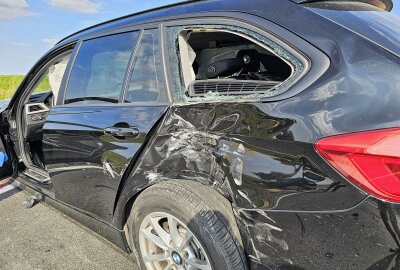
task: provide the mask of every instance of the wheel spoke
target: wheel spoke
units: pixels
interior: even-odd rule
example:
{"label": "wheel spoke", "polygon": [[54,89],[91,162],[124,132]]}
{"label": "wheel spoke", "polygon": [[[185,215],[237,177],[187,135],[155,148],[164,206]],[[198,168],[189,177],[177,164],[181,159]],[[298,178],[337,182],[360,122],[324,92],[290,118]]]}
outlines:
{"label": "wheel spoke", "polygon": [[164,241],[158,236],[157,236],[152,233],[151,232],[151,228],[146,228],[148,229],[141,229],[141,231],[146,238],[151,241],[151,242],[164,250],[168,250],[168,248]]}
{"label": "wheel spoke", "polygon": [[212,270],[210,265],[209,265],[208,261],[204,260],[201,260],[194,258],[190,259],[189,258],[186,262],[190,267],[192,269],[208,270]]}
{"label": "wheel spoke", "polygon": [[178,230],[178,224],[171,216],[169,217],[168,218],[168,223],[170,235],[171,240],[172,244],[174,247],[178,247],[178,240],[180,237]]}
{"label": "wheel spoke", "polygon": [[187,230],[185,235],[179,247],[181,250],[187,247],[190,243],[193,237],[193,234],[188,230]]}
{"label": "wheel spoke", "polygon": [[152,225],[154,230],[164,243],[166,246],[170,246],[171,238],[171,236],[162,228],[158,222],[160,220],[157,218],[150,218],[149,216],[149,220],[151,224]]}
{"label": "wheel spoke", "polygon": [[164,267],[163,270],[171,270],[172,263],[173,262],[169,261],[167,266]]}
{"label": "wheel spoke", "polygon": [[159,253],[161,254],[150,254],[143,257],[144,262],[146,263],[147,262],[152,262],[157,261],[157,262],[161,261],[165,261],[169,259],[169,257],[168,255],[164,253]]}

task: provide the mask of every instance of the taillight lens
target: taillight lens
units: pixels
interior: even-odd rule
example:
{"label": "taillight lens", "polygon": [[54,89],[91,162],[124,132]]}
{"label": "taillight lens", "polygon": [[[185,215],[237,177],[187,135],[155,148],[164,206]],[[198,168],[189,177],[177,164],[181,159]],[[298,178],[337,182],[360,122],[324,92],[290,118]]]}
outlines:
{"label": "taillight lens", "polygon": [[338,171],[355,184],[367,192],[379,198],[393,202],[400,203],[400,128],[387,129],[355,133],[341,135],[329,137],[318,140],[315,144],[316,149],[320,154],[324,158]]}

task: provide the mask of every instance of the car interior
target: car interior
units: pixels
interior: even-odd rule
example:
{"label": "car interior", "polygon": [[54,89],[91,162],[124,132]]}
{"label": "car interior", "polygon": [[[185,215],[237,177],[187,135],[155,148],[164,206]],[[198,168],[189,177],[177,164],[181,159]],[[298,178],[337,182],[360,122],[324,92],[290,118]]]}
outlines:
{"label": "car interior", "polygon": [[217,92],[221,95],[237,95],[257,93],[265,93],[281,83],[291,76],[292,72],[292,68],[291,64],[278,57],[271,49],[250,38],[239,33],[223,30],[192,29],[192,30],[182,31],[179,36],[179,45],[182,70],[188,96],[203,96],[208,92]]}
{"label": "car interior", "polygon": [[31,87],[31,91],[27,92],[20,102],[17,111],[17,118],[22,120],[17,122],[17,129],[20,130],[18,139],[20,152],[23,161],[26,166],[25,174],[41,183],[45,183],[51,181],[46,170],[45,170],[42,146],[43,133],[42,129],[45,123],[50,108],[55,105],[63,76],[71,54],[70,50],[56,58],[40,72],[36,81]]}

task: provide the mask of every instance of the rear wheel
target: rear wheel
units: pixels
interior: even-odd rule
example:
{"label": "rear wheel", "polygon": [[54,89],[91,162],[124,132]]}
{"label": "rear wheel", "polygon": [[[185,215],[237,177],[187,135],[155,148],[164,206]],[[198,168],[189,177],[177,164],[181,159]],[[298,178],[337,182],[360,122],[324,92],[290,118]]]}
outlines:
{"label": "rear wheel", "polygon": [[127,222],[131,239],[138,251],[140,262],[143,269],[154,270],[166,269],[183,270],[191,270],[202,269],[211,270],[218,269],[225,270],[247,269],[241,241],[232,210],[228,201],[218,193],[212,189],[197,183],[188,181],[168,181],[151,187],[145,191],[136,199]]}
{"label": "rear wheel", "polygon": [[166,269],[203,269],[212,270],[210,262],[203,247],[193,233],[185,226],[183,222],[179,220],[175,217],[169,214],[161,212],[155,212],[146,216],[140,225],[139,238],[140,252],[147,269],[151,270]]}

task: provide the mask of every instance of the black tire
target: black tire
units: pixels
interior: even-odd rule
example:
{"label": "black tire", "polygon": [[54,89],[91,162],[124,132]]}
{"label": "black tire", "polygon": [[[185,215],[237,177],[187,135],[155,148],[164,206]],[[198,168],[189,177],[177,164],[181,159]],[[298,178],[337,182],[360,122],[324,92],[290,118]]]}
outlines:
{"label": "black tire", "polygon": [[184,223],[200,242],[208,256],[212,269],[219,270],[242,270],[248,269],[247,263],[243,251],[243,246],[232,208],[228,200],[214,190],[196,182],[188,181],[172,180],[155,185],[149,188],[139,195],[132,208],[127,223],[130,239],[133,243],[138,255],[142,269],[146,268],[139,249],[139,232],[140,226],[144,218],[148,215],[155,212],[163,212],[172,215]]}

